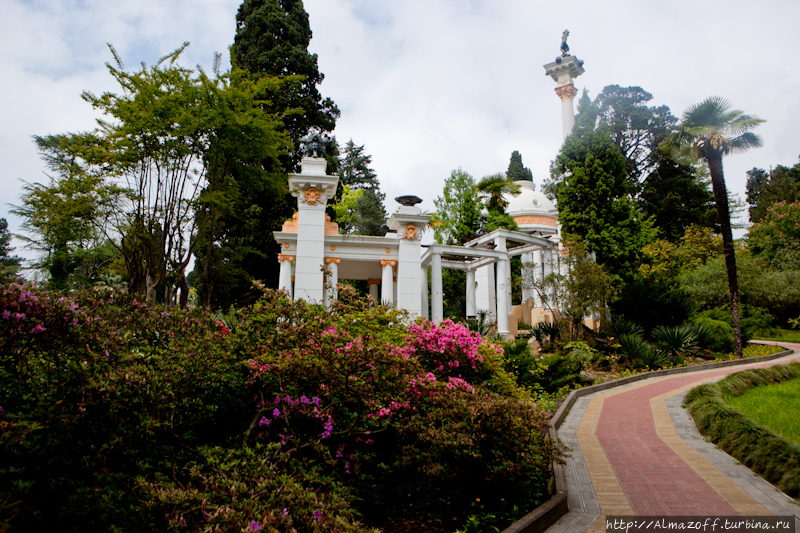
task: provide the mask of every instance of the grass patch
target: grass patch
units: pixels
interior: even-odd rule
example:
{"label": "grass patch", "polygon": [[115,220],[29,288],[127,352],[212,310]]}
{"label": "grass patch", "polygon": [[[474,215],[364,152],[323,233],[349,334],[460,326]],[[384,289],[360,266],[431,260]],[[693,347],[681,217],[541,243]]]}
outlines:
{"label": "grass patch", "polygon": [[780,436],[795,443],[800,445],[800,379],[793,379],[779,383],[758,387],[748,390],[737,396],[723,396],[724,401],[754,421],[770,429]]}
{"label": "grass patch", "polygon": [[759,339],[764,340],[769,340],[771,341],[800,343],[800,330],[773,328],[768,331],[768,334],[763,335],[759,335]]}
{"label": "grass patch", "polygon": [[783,438],[768,428],[750,419],[741,412],[725,402],[724,398],[734,398],[753,388],[800,378],[800,362],[787,365],[776,365],[769,368],[749,370],[733,374],[715,384],[704,385],[691,390],[686,396],[686,404],[700,432],[725,451],[792,497],[800,496],[800,446]]}

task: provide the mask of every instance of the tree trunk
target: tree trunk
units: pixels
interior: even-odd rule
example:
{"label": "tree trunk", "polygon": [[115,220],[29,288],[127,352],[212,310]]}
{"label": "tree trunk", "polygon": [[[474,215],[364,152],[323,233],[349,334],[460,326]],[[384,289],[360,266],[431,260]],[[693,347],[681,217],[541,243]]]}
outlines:
{"label": "tree trunk", "polygon": [[732,235],[726,186],[725,185],[721,153],[714,149],[709,147],[705,155],[708,163],[714,197],[723,240],[723,250],[728,280],[731,305],[734,327],[735,354],[737,358],[742,358],[742,340],[739,311],[739,294],[734,245]]}

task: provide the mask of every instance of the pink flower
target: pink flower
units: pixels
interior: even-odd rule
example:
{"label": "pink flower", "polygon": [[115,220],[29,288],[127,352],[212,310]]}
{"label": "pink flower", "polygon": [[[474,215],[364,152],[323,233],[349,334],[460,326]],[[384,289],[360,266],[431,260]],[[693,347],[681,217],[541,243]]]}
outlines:
{"label": "pink flower", "polygon": [[39,333],[45,331],[46,331],[46,329],[42,322],[41,324],[37,324],[31,331],[31,333]]}
{"label": "pink flower", "polygon": [[256,521],[254,519],[246,529],[249,531],[253,532],[262,530],[262,526]]}

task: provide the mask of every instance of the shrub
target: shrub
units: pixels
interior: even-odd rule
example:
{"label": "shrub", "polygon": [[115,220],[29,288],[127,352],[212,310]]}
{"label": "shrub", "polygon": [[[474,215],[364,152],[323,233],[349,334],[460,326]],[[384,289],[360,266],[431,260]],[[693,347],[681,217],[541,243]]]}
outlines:
{"label": "shrub", "polygon": [[549,393],[554,393],[563,387],[574,386],[578,381],[582,365],[579,359],[556,354],[550,354],[541,358],[540,362],[543,368],[541,374],[535,377],[535,380],[543,390]]}
{"label": "shrub", "polygon": [[662,351],[671,358],[677,358],[696,349],[697,345],[698,334],[694,327],[688,326],[671,327],[661,326],[656,326],[651,333],[653,339]]}
{"label": "shrub", "polygon": [[694,323],[702,328],[701,333],[702,337],[699,340],[701,346],[717,353],[725,353],[732,352],[734,348],[734,334],[732,325],[724,321],[702,316],[694,318]]}

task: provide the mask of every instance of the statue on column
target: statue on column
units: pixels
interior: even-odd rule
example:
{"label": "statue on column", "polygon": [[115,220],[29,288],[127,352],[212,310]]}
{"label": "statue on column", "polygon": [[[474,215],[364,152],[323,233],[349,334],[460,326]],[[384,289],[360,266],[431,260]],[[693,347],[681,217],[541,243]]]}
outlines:
{"label": "statue on column", "polygon": [[326,146],[331,142],[331,138],[327,133],[316,131],[311,131],[304,137],[300,139],[304,157],[309,157],[320,158],[324,157]]}
{"label": "statue on column", "polygon": [[567,43],[567,39],[569,35],[569,31],[568,30],[564,30],[562,34],[561,46],[560,47],[562,54],[563,58],[569,55],[569,51],[570,49],[568,44]]}

